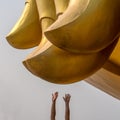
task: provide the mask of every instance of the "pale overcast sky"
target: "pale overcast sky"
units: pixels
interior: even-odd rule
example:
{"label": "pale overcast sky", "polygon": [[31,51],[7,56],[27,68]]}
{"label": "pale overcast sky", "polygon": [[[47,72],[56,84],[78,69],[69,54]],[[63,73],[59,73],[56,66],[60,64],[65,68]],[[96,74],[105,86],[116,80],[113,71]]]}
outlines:
{"label": "pale overcast sky", "polygon": [[82,81],[80,82],[69,85],[58,85],[50,83],[47,82],[33,75],[28,71],[25,68],[22,64],[22,60],[30,53],[32,49],[30,50],[18,50],[11,47],[6,40],[5,37],[9,32],[19,18],[23,10],[24,6],[25,0],[1,0],[0,7],[0,53],[1,57],[0,68],[0,120],[50,120],[51,98],[51,93],[57,91],[59,92],[59,97],[57,103],[57,119],[55,120],[64,120],[64,102],[62,98],[63,97],[65,93],[70,93],[72,97],[71,100],[70,104],[71,120],[120,120],[120,101],[99,90],[92,86]]}

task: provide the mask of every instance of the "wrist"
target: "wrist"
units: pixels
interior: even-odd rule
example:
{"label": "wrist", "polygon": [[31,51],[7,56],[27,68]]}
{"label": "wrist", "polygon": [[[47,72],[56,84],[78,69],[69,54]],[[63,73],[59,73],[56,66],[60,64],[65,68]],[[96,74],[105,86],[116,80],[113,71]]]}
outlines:
{"label": "wrist", "polygon": [[69,102],[65,102],[66,105],[69,105]]}
{"label": "wrist", "polygon": [[55,101],[57,100],[52,100],[53,103],[57,102]]}

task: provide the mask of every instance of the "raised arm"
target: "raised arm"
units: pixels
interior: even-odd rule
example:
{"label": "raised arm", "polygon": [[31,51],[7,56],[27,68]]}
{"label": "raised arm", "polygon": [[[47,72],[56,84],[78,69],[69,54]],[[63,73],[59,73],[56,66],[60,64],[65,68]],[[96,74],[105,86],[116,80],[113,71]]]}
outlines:
{"label": "raised arm", "polygon": [[71,98],[70,94],[65,94],[65,98],[64,96],[63,98],[65,102],[65,120],[70,120],[70,110],[69,106],[70,98]]}
{"label": "raised arm", "polygon": [[55,120],[56,112],[56,100],[58,96],[58,92],[56,92],[52,94],[52,100],[51,113],[51,120]]}

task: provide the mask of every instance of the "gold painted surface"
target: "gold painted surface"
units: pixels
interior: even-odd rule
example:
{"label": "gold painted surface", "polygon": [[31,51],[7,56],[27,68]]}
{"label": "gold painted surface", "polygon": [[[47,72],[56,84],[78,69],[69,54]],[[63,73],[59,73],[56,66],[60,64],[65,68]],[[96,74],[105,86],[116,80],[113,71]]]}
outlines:
{"label": "gold painted surface", "polygon": [[[76,54],[65,51],[56,47],[49,42],[47,42],[46,45],[41,48],[36,52],[38,53],[33,54],[33,58],[32,56],[26,59],[23,63],[28,70],[35,75],[44,79],[50,82],[58,84],[68,84],[76,82],[82,80],[96,72],[99,68],[100,69],[105,62],[108,58],[111,52],[110,53],[110,49],[112,49],[112,46],[110,46],[104,50],[100,52],[96,53],[88,54]],[[42,53],[41,51],[42,49]],[[105,52],[107,53],[104,53]]]}
{"label": "gold painted surface", "polygon": [[61,13],[62,15],[68,6],[70,1],[71,0],[53,0],[55,1],[56,15],[57,16],[61,15]]}
{"label": "gold painted surface", "polygon": [[116,45],[116,46],[109,59],[105,64],[103,67],[105,69],[117,75],[120,75],[120,38],[118,42]]}
{"label": "gold painted surface", "polygon": [[118,76],[112,73],[105,70],[106,69],[101,69],[101,70],[97,72],[97,73],[93,75],[89,78],[85,80],[85,81],[99,89],[116,98],[120,100],[120,76]]}
{"label": "gold painted surface", "polygon": [[[84,79],[91,76],[101,68],[103,67],[113,73],[119,76],[120,74],[120,53],[119,55],[120,47],[120,39],[116,46],[117,39],[120,31],[120,16],[119,12],[120,6],[120,1],[116,0],[114,2],[111,0],[100,0],[102,1],[94,0],[34,0],[27,0],[25,6],[25,8],[22,15],[16,24],[11,31],[6,37],[8,41],[13,47],[21,49],[25,49],[37,46],[35,50],[27,56],[27,57],[23,62],[24,66],[33,74],[50,82],[58,84],[68,84],[76,82]],[[90,83],[102,90],[114,96],[120,94],[118,93],[119,87],[119,81],[112,79],[105,81],[105,79],[101,80],[94,79],[94,81],[91,79]],[[98,75],[97,73],[94,75]]]}
{"label": "gold painted surface", "polygon": [[39,13],[39,18],[41,19],[46,17],[50,18],[54,20],[56,20],[56,11],[55,13],[56,9],[55,11],[55,5],[54,0],[35,0],[37,4],[37,6]]}
{"label": "gold painted surface", "polygon": [[45,36],[56,46],[70,52],[77,53],[94,53],[100,51],[109,45],[115,40],[118,35],[120,31],[120,12],[119,14],[120,8],[120,1],[118,0],[108,0],[71,0],[69,5],[67,9],[64,14],[59,17],[45,32]]}
{"label": "gold painted surface", "polygon": [[42,34],[41,30],[41,26],[39,21],[39,17],[36,4],[35,0],[27,0],[25,4],[25,7],[23,12],[20,18],[17,22],[13,28],[7,36],[6,38],[10,45],[11,45],[16,48],[21,49],[26,49],[31,48],[36,46],[40,43]]}
{"label": "gold painted surface", "polygon": [[120,38],[114,50],[111,55],[109,60],[113,62],[115,64],[119,66],[120,66]]}

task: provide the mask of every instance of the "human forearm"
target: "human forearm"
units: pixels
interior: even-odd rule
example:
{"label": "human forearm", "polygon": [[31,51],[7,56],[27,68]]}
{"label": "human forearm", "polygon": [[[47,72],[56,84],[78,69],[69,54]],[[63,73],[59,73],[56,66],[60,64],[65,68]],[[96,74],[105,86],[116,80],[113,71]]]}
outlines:
{"label": "human forearm", "polygon": [[51,113],[51,120],[55,120],[56,112],[56,100],[58,96],[58,92],[54,92],[56,93],[52,94],[52,100]]}
{"label": "human forearm", "polygon": [[70,111],[69,104],[71,96],[70,94],[65,94],[65,98],[64,96],[63,98],[65,102],[65,120],[70,120]]}
{"label": "human forearm", "polygon": [[56,101],[52,101],[51,114],[51,120],[55,120],[56,112]]}
{"label": "human forearm", "polygon": [[70,112],[69,103],[65,103],[65,108],[66,106],[65,111],[65,120],[70,120]]}

